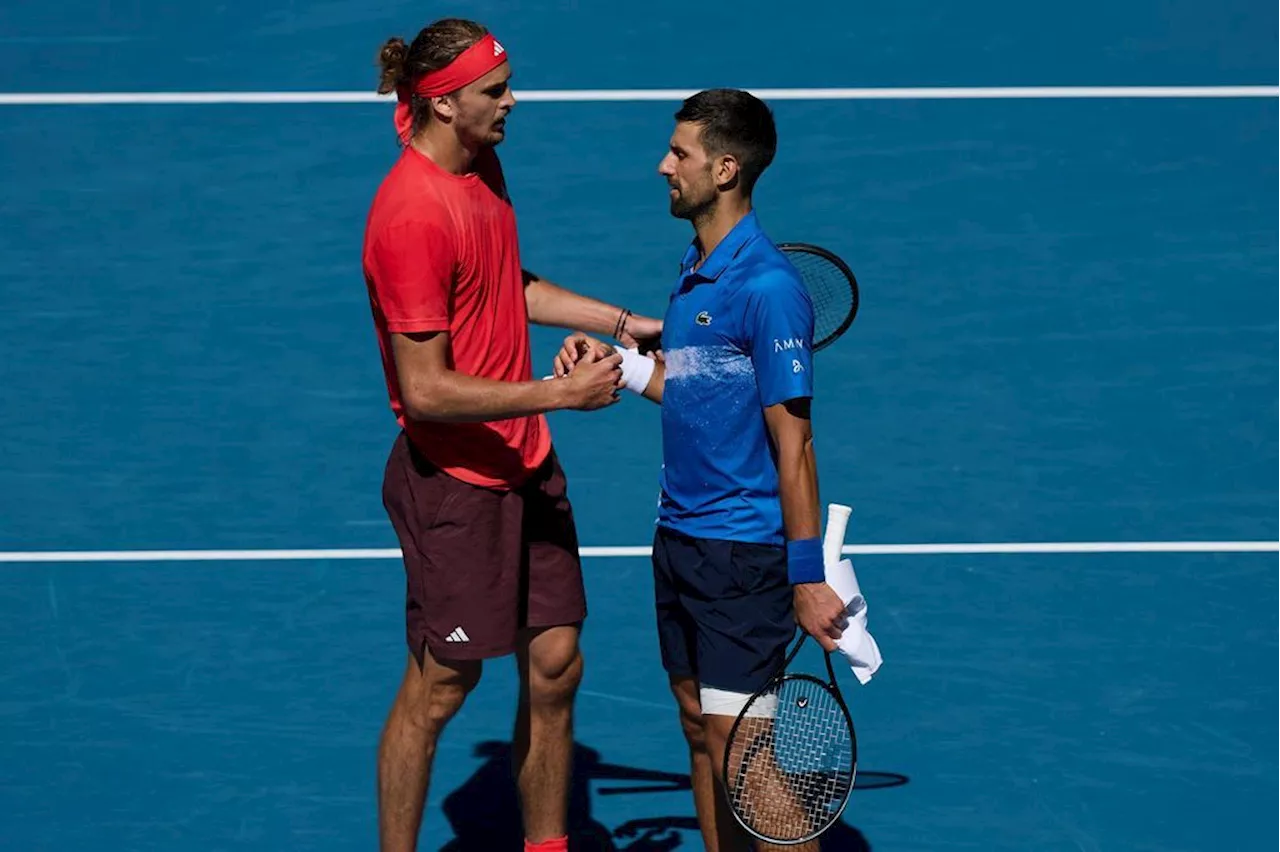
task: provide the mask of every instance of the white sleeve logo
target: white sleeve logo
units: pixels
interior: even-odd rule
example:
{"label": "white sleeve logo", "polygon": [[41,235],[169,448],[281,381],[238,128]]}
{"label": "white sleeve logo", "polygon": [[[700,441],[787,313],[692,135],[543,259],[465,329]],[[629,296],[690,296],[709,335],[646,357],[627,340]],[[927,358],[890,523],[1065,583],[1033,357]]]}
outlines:
{"label": "white sleeve logo", "polygon": [[793,358],[792,365],[793,374],[797,374],[804,371],[804,368],[800,361]]}
{"label": "white sleeve logo", "polygon": [[791,350],[801,350],[805,349],[805,340],[802,338],[787,338],[785,339],[774,339],[773,342],[775,353]]}

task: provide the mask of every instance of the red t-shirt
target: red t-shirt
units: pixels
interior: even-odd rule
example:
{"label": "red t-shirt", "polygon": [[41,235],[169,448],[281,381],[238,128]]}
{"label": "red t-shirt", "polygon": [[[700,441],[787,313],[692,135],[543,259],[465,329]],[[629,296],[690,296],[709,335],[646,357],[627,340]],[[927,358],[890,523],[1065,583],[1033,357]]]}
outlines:
{"label": "red t-shirt", "polygon": [[367,218],[363,264],[392,411],[418,450],[435,465],[458,479],[484,487],[511,488],[523,481],[547,457],[551,444],[548,424],[542,415],[479,423],[416,422],[405,415],[391,344],[391,333],[448,331],[450,367],[468,375],[506,381],[530,381],[532,374],[528,322],[515,216],[496,153],[487,148],[477,157],[473,172],[463,175],[450,174],[414,148],[407,146],[378,189]]}

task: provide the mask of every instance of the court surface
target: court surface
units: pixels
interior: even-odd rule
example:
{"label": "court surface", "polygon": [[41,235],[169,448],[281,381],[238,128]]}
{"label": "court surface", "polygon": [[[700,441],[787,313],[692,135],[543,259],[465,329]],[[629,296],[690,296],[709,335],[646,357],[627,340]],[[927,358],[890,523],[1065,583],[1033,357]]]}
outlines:
{"label": "court surface", "polygon": [[[1277,788],[1277,99],[1258,97],[775,100],[782,145],[756,201],[773,238],[821,243],[848,258],[861,280],[863,307],[851,333],[818,356],[816,426],[823,497],[855,506],[849,539],[885,667],[866,687],[841,671],[860,737],[860,785],[827,848],[843,850],[1274,850]],[[379,498],[382,467],[393,433],[358,262],[367,201],[396,152],[388,103],[136,104],[0,105],[0,724],[0,848],[30,850],[374,849],[374,747],[403,664],[402,574]],[[490,21],[512,54],[520,90],[788,87],[1276,85],[1276,5],[1254,2],[892,4],[738,2],[723,18],[678,3],[465,3],[446,9],[399,2],[70,3],[0,11],[0,79],[6,92],[371,92],[377,46],[449,12]],[[590,609],[573,815],[584,850],[698,849],[683,743],[656,650],[649,561],[660,449],[657,408],[632,397],[605,412],[551,417],[583,533]],[[658,166],[675,101],[551,102],[518,105],[503,150],[528,266],[558,282],[650,314],[661,313],[689,229],[668,216]],[[424,830],[424,850],[516,850],[519,836],[505,765],[516,686],[512,664],[495,662],[440,746]],[[537,329],[534,358],[547,366],[563,332]]]}

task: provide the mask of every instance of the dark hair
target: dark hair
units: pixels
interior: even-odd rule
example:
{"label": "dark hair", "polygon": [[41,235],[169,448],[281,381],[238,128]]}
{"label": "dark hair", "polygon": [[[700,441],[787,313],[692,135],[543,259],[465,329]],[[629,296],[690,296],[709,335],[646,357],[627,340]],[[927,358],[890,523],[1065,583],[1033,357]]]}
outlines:
{"label": "dark hair", "polygon": [[[411,44],[407,46],[402,38],[394,37],[387,40],[380,49],[378,61],[381,70],[377,92],[382,95],[395,91],[399,86],[410,84],[425,74],[441,69],[453,61],[463,52],[488,34],[488,29],[477,22],[456,18],[444,18],[436,21],[420,31]],[[431,113],[425,99],[413,94],[411,101],[414,134],[430,119]]]}
{"label": "dark hair", "polygon": [[750,195],[757,180],[773,160],[777,146],[776,126],[771,110],[764,102],[747,92],[734,89],[713,89],[700,92],[686,99],[675,115],[676,121],[701,124],[700,142],[711,156],[731,154],[739,161],[743,195]]}

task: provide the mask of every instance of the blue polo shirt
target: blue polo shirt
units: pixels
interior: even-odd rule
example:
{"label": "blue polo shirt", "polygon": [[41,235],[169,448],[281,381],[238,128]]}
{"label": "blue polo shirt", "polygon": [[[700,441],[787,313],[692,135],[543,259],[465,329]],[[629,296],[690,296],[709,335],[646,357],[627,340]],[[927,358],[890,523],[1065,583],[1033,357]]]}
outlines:
{"label": "blue polo shirt", "polygon": [[797,270],[763,232],[754,211],[739,222],[695,272],[698,250],[695,240],[686,253],[664,319],[663,340],[666,368],[662,408],[663,456],[658,524],[692,537],[781,545],[785,543],[775,459],[763,409],[787,400],[813,396],[813,306]]}

